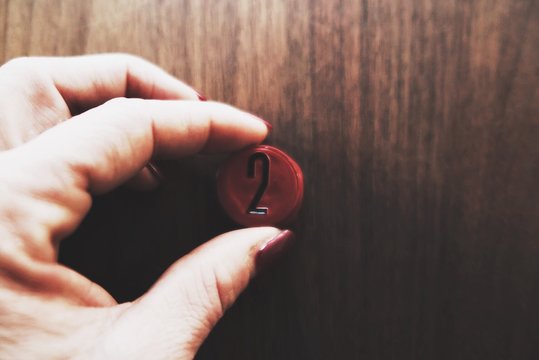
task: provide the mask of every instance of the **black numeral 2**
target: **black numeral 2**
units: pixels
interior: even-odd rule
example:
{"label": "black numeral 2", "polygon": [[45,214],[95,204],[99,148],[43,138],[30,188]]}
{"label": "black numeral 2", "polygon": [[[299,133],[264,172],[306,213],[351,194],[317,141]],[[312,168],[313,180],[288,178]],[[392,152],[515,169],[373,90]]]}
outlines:
{"label": "black numeral 2", "polygon": [[268,208],[264,207],[258,207],[258,203],[259,203],[268,185],[269,181],[270,160],[268,155],[260,152],[256,152],[249,157],[247,167],[247,178],[255,178],[256,176],[255,172],[257,159],[262,162],[262,175],[260,184],[257,191],[247,209],[247,214],[262,215],[266,215],[268,212]]}

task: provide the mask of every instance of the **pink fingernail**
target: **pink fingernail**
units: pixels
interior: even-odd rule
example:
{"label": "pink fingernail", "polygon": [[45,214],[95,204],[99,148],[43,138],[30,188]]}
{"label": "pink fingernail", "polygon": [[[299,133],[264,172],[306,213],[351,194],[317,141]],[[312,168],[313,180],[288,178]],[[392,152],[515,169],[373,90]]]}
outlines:
{"label": "pink fingernail", "polygon": [[203,95],[199,93],[199,92],[195,90],[196,93],[199,100],[202,101],[207,101],[207,98]]}
{"label": "pink fingernail", "polygon": [[259,117],[254,116],[256,117],[256,118],[265,124],[268,130],[268,132],[271,132],[273,128],[272,124],[265,120]]}
{"label": "pink fingernail", "polygon": [[289,230],[284,230],[278,234],[273,238],[264,244],[262,246],[257,252],[255,261],[257,272],[260,272],[267,268],[288,249],[293,241],[294,237],[294,233]]}

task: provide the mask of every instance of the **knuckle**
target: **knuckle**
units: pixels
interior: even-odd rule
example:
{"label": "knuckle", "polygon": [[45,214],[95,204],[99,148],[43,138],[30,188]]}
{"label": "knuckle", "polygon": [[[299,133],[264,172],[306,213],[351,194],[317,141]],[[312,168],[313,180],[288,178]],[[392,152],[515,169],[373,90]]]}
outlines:
{"label": "knuckle", "polygon": [[18,57],[12,59],[8,61],[3,65],[2,66],[3,69],[16,69],[27,68],[31,67],[31,63],[33,62],[31,57]]}
{"label": "knuckle", "polygon": [[205,267],[201,272],[201,286],[202,284],[201,296],[206,300],[207,306],[206,310],[212,323],[214,323],[221,318],[234,301],[236,297],[236,290],[234,286],[234,279],[228,271],[221,267]]}
{"label": "knuckle", "polygon": [[129,121],[131,117],[143,110],[139,103],[140,99],[134,99],[122,97],[118,97],[109,100],[99,107],[99,110],[109,115],[114,115],[117,125],[121,120]]}
{"label": "knuckle", "polygon": [[148,61],[142,57],[128,53],[119,53],[119,55],[123,60],[124,62],[128,64],[133,63],[145,63]]}
{"label": "knuckle", "polygon": [[111,59],[119,64],[123,64],[127,71],[131,68],[140,65],[144,65],[149,64],[149,61],[142,57],[133,54],[122,52],[118,52],[116,53],[112,53],[108,55]]}
{"label": "knuckle", "polygon": [[108,109],[119,110],[123,110],[123,111],[135,108],[135,107],[139,108],[143,100],[142,99],[132,98],[121,97],[117,97],[112,99],[110,99],[102,105]]}
{"label": "knuckle", "polygon": [[133,134],[133,125],[141,126],[141,122],[137,121],[135,125],[132,120],[135,118],[144,120],[147,119],[147,110],[144,104],[144,100],[142,99],[119,97],[109,100],[101,106],[99,111],[101,111],[108,116],[112,115],[114,118],[115,126],[124,129],[127,127],[131,129],[130,134]]}
{"label": "knuckle", "polygon": [[193,285],[187,292],[186,303],[186,309],[190,317],[199,322],[201,327],[206,328],[212,328],[223,315],[225,310],[225,306],[221,291],[221,286],[219,282],[219,278],[213,270],[209,268],[199,269],[190,271],[190,278],[194,280]]}
{"label": "knuckle", "polygon": [[0,72],[1,82],[4,87],[8,87],[11,93],[22,93],[31,98],[38,99],[43,98],[48,93],[47,85],[48,83],[46,74],[43,70],[42,64],[38,59],[31,57],[18,57],[10,60],[1,66],[0,67]]}
{"label": "knuckle", "polygon": [[124,52],[115,52],[110,55],[118,58],[126,62],[131,61],[137,61],[142,59],[143,58],[130,53]]}
{"label": "knuckle", "polygon": [[119,108],[123,106],[125,106],[128,101],[128,99],[124,97],[118,97],[107,100],[102,106],[102,107],[109,109]]}
{"label": "knuckle", "polygon": [[10,60],[4,64],[0,68],[0,73],[4,75],[13,75],[23,79],[38,73],[38,63],[35,58],[29,57],[19,57]]}
{"label": "knuckle", "polygon": [[218,318],[222,317],[226,310],[227,306],[226,290],[221,281],[221,277],[215,269],[208,271],[207,280],[204,285],[209,298],[213,300],[211,302],[214,315]]}

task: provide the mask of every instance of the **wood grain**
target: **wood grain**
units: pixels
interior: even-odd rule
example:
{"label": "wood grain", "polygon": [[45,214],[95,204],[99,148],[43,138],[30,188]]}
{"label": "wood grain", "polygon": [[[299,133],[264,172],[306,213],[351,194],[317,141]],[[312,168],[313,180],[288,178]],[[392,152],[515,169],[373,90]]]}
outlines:
{"label": "wood grain", "polygon": [[[533,0],[338,0],[310,0],[90,1],[0,0],[0,56],[5,60],[22,55],[65,55],[117,51],[135,53],[155,62],[215,100],[228,102],[256,113],[275,124],[269,142],[288,151],[302,165],[306,180],[306,198],[300,218],[294,227],[299,239],[296,247],[276,269],[258,278],[220,323],[199,354],[200,359],[528,359],[539,357],[539,91],[539,4]],[[135,195],[125,188],[99,199],[81,229],[63,244],[62,260],[105,286],[119,301],[135,299],[177,258],[210,237],[234,227],[216,205],[214,172],[221,158],[201,157],[167,165],[172,180],[156,192]]]}

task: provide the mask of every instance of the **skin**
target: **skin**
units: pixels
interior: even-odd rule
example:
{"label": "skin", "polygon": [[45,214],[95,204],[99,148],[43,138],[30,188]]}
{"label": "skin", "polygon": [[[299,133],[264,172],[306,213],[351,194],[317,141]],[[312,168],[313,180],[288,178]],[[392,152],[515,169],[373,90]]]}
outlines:
{"label": "skin", "polygon": [[57,262],[59,242],[75,230],[91,207],[92,195],[107,192],[128,181],[140,188],[154,187],[157,181],[145,167],[151,159],[188,157],[200,152],[228,152],[261,142],[267,134],[267,127],[255,116],[224,104],[199,101],[194,90],[149,62],[129,55],[112,54],[64,58],[22,58],[13,60],[0,67],[0,234],[0,358],[39,359],[87,358],[138,359],[191,359],[211,330],[255,274],[255,256],[260,249],[279,233],[278,229],[268,227],[246,229],[224,234],[211,240],[173,264],[145,295],[133,302],[118,304],[108,292],[92,281]]}

